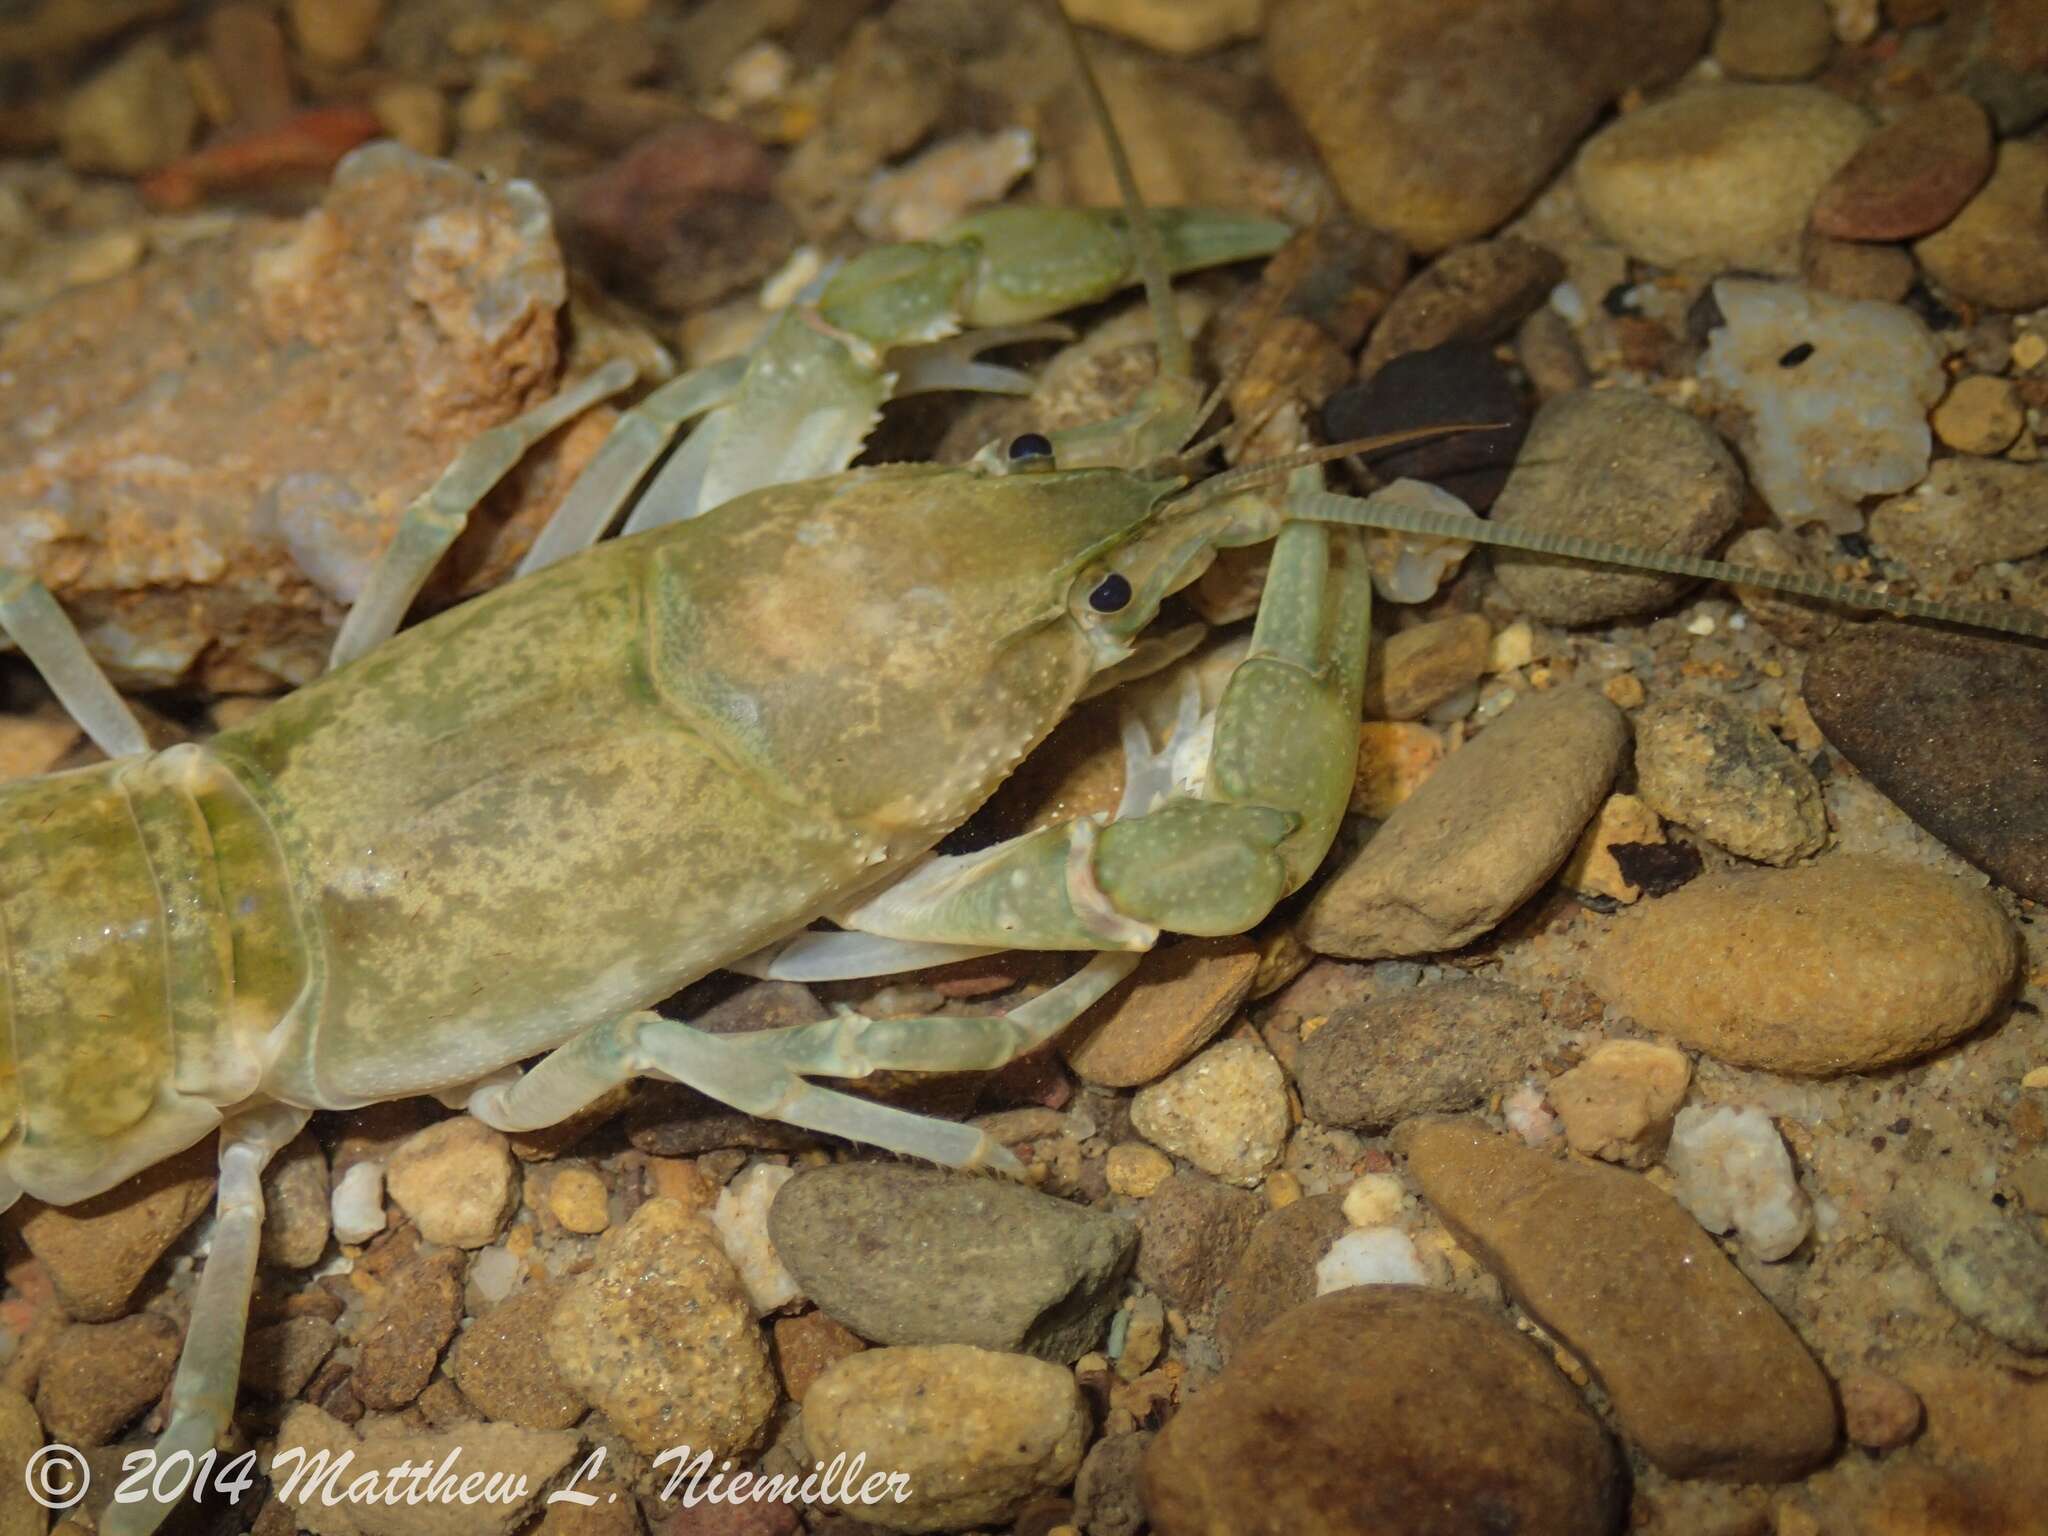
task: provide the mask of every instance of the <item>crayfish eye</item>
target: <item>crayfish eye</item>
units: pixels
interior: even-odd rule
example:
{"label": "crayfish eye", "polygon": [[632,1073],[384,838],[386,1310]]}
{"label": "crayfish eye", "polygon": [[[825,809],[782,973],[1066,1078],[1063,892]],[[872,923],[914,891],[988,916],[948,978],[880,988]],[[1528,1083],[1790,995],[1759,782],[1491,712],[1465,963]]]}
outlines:
{"label": "crayfish eye", "polygon": [[1038,433],[1024,433],[1012,439],[1007,448],[1007,458],[1012,465],[1020,469],[1033,470],[1053,468],[1054,447],[1045,435]]}
{"label": "crayfish eye", "polygon": [[1129,580],[1120,573],[1111,573],[1103,578],[1092,590],[1088,597],[1088,604],[1093,611],[1104,615],[1117,613],[1127,606],[1132,599],[1133,591]]}

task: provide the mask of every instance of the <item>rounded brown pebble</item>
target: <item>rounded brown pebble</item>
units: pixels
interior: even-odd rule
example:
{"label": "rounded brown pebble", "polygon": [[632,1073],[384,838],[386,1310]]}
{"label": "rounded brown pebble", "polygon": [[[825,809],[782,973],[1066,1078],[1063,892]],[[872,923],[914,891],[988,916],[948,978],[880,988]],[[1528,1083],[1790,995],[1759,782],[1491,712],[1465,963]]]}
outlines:
{"label": "rounded brown pebble", "polygon": [[2012,923],[1989,892],[1920,865],[1862,855],[1838,855],[1815,864],[1786,870],[1744,869],[1709,875],[1617,923],[1595,954],[1587,979],[1604,1000],[1642,1025],[1731,1064],[1802,1075],[1830,1076],[1872,1069],[1924,1056],[1980,1025],[2012,987],[2020,954]]}
{"label": "rounded brown pebble", "polygon": [[1915,253],[1923,269],[1958,298],[1995,308],[2022,311],[2048,303],[2048,143],[2013,139],[2000,146],[1991,178],[1950,222],[1915,245]]}
{"label": "rounded brown pebble", "polygon": [[1953,218],[1991,173],[1994,155],[1991,125],[1982,107],[1960,92],[1935,96],[1911,108],[1875,133],[1822,190],[1810,218],[1815,232],[1838,239],[1864,241],[1902,240],[1928,234]]}
{"label": "rounded brown pebble", "polygon": [[2015,386],[2009,380],[1989,375],[1974,375],[1959,379],[1933,411],[1932,424],[1943,443],[1963,453],[1986,455],[2001,453],[2015,441],[2025,424],[2025,413]]}
{"label": "rounded brown pebble", "polygon": [[1844,1374],[1837,1383],[1847,1437],[1857,1445],[1876,1450],[1892,1449],[1907,1443],[1920,1429],[1922,1414],[1921,1401],[1909,1386],[1889,1375],[1870,1369],[1855,1369]]}
{"label": "rounded brown pebble", "polygon": [[1782,866],[1814,853],[1826,844],[1829,826],[1820,788],[1808,767],[1753,716],[1710,694],[1685,694],[1660,700],[1637,716],[1635,761],[1641,798],[1665,818],[1685,826],[1740,857]]}
{"label": "rounded brown pebble", "polygon": [[1299,1306],[1280,1318],[1172,1419],[1144,1454],[1143,1493],[1155,1536],[1361,1536],[1365,1533],[1440,1536],[1486,1531],[1543,1533],[1547,1536],[1607,1536],[1617,1528],[1625,1501],[1616,1450],[1573,1388],[1539,1352],[1478,1303],[1415,1286],[1369,1286],[1341,1290]]}
{"label": "rounded brown pebble", "polygon": [[1756,81],[1797,81],[1813,76],[1827,61],[1835,41],[1828,9],[1822,0],[1722,0],[1719,26],[1713,43],[1714,60],[1732,75]]}
{"label": "rounded brown pebble", "polygon": [[529,1284],[477,1317],[463,1332],[450,1355],[449,1372],[467,1400],[487,1419],[537,1430],[565,1430],[584,1415],[585,1401],[568,1387],[550,1359],[548,1342],[552,1315],[562,1293],[556,1284]]}
{"label": "rounded brown pebble", "polygon": [[1136,970],[1063,1033],[1059,1048],[1076,1073],[1088,1082],[1107,1087],[1137,1087],[1165,1075],[1193,1055],[1223,1027],[1246,998],[1259,965],[1256,946],[1246,937],[1190,939],[1152,951],[1141,960]]}
{"label": "rounded brown pebble", "polygon": [[1316,1267],[1334,1241],[1350,1229],[1341,1194],[1310,1196],[1270,1212],[1259,1222],[1248,1245],[1227,1278],[1218,1306],[1215,1336],[1226,1359],[1281,1314],[1316,1295]]}

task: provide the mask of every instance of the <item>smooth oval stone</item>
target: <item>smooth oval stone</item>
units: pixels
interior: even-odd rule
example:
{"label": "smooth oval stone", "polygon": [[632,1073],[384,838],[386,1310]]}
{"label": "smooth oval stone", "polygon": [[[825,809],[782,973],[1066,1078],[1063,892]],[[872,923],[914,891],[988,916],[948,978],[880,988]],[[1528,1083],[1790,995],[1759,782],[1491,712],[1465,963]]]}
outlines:
{"label": "smooth oval stone", "polygon": [[1948,222],[1983,184],[1993,167],[1993,142],[1990,123],[1982,107],[1960,92],[1939,95],[1917,104],[1877,131],[1823,189],[1813,208],[1811,224],[1819,234],[1847,240],[1890,241],[1922,236]]}
{"label": "smooth oval stone", "polygon": [[1803,685],[1804,701],[1829,742],[1878,788],[1943,843],[2020,895],[2048,901],[2048,679],[2048,652],[2024,643],[1950,634],[1907,625],[1867,624],[1846,626],[1809,657]]}
{"label": "smooth oval stone", "polygon": [[1816,864],[1784,870],[1740,869],[1712,874],[1618,922],[1594,955],[1587,979],[1604,1000],[1652,1030],[1736,1065],[1818,1077],[1865,1071],[1926,1055],[1984,1023],[2012,987],[2019,957],[2018,936],[1992,895],[1925,866],[1861,855],[1839,855]]}
{"label": "smooth oval stone", "polygon": [[1926,272],[1956,297],[1994,308],[2024,311],[2048,303],[2048,144],[2030,140],[2012,140],[1999,147],[1990,179],[1950,222],[1916,243],[1913,251]]}
{"label": "smooth oval stone", "polygon": [[1824,1461],[1837,1442],[1837,1411],[1827,1378],[1785,1321],[1721,1253],[1716,1243],[1678,1203],[1642,1176],[1582,1160],[1561,1160],[1466,1120],[1408,1121],[1394,1139],[1427,1201],[1525,1309],[1578,1355],[1606,1388],[1623,1433],[1669,1474],[1762,1482],[1795,1479]]}
{"label": "smooth oval stone", "polygon": [[1335,392],[1322,407],[1322,427],[1331,442],[1479,422],[1503,424],[1489,429],[1458,432],[1372,456],[1375,469],[1388,483],[1407,477],[1441,487],[1480,512],[1492,504],[1514,463],[1528,425],[1518,389],[1486,343],[1453,341],[1395,356],[1366,379]]}
{"label": "smooth oval stone", "polygon": [[1277,1320],[1167,1424],[1145,1453],[1142,1491],[1155,1536],[1213,1536],[1219,1532],[1336,1536],[1399,1532],[1406,1536],[1523,1532],[1557,1536],[1611,1536],[1625,1503],[1616,1451],[1576,1391],[1538,1351],[1477,1302],[1418,1287],[1385,1285],[1342,1289],[1295,1308]]}
{"label": "smooth oval stone", "polygon": [[778,1193],[767,1218],[770,1238],[781,1261],[820,1309],[862,1337],[887,1345],[961,1343],[1069,1362],[1096,1343],[1116,1306],[1135,1252],[1136,1228],[1126,1220],[1012,1184],[929,1168],[869,1163],[815,1168],[796,1174]]}

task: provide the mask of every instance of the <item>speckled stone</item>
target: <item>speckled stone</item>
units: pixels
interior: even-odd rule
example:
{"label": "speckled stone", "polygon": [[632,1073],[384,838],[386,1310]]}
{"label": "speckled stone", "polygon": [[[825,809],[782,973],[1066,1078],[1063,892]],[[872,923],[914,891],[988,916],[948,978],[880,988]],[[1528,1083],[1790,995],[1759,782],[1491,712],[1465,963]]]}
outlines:
{"label": "speckled stone", "polygon": [[759,1442],[780,1395],[766,1345],[743,1284],[708,1222],[670,1199],[652,1199],[598,1241],[595,1266],[570,1282],[553,1314],[547,1347],[567,1386],[601,1410],[637,1451],[650,1456],[671,1445],[687,1444],[718,1457],[733,1456]]}
{"label": "speckled stone", "polygon": [[530,1283],[472,1320],[450,1354],[449,1373],[464,1396],[485,1418],[539,1430],[565,1430],[583,1416],[585,1401],[566,1384],[551,1358],[548,1341],[553,1313],[562,1293],[559,1284]]}
{"label": "speckled stone", "polygon": [[1153,1143],[1227,1183],[1252,1186],[1279,1162],[1290,1124],[1284,1074],[1268,1050],[1254,1039],[1233,1039],[1212,1047],[1165,1080],[1141,1090],[1131,1102],[1132,1127]]}
{"label": "speckled stone", "polygon": [[1924,866],[1862,855],[1840,854],[1800,868],[1727,870],[1707,877],[1618,921],[1594,955],[1587,979],[1604,1000],[1642,1025],[1732,1064],[1803,1075],[1832,1076],[1917,1059],[1979,1026],[2011,989],[2019,957],[2018,939],[2002,909],[1987,892]]}
{"label": "speckled stone", "polygon": [[1809,658],[1802,696],[1830,744],[1901,808],[1957,853],[2021,895],[2048,901],[2048,752],[2048,654],[2024,643],[1942,633],[1907,625],[1848,625]]}
{"label": "speckled stone", "polygon": [[1410,1121],[1395,1137],[1425,1198],[1472,1252],[1498,1274],[1519,1303],[1584,1361],[1606,1389],[1624,1434],[1668,1474],[1760,1482],[1786,1481],[1809,1472],[1832,1452],[1839,1433],[1830,1383],[1794,1333],[1683,1208],[1641,1176],[1586,1161],[1565,1162],[1491,1132],[1476,1120]]}
{"label": "speckled stone", "polygon": [[1829,828],[1820,788],[1806,765],[1753,717],[1713,694],[1685,694],[1659,701],[1635,717],[1636,767],[1641,797],[1663,815],[1743,858],[1782,866],[1812,854],[1825,845]]}
{"label": "speckled stone", "polygon": [[1156,1536],[1217,1536],[1222,1533],[1352,1536],[1383,1533],[1541,1532],[1546,1536],[1609,1536],[1627,1504],[1618,1453],[1576,1391],[1535,1348],[1479,1303],[1413,1286],[1368,1286],[1342,1290],[1294,1308],[1273,1324],[1173,1418],[1145,1453],[1143,1494]]}
{"label": "speckled stone", "polygon": [[1267,1207],[1256,1193],[1231,1187],[1196,1172],[1175,1172],[1161,1182],[1140,1207],[1137,1219],[1139,1242],[1136,1272],[1140,1281],[1172,1305],[1191,1312],[1206,1308],[1249,1242]]}
{"label": "speckled stone", "polygon": [[[923,1167],[858,1163],[803,1170],[782,1187],[769,1211],[768,1230],[776,1251],[804,1291],[824,1312],[866,1339],[888,1345],[962,1343],[1070,1362],[1099,1341],[1133,1259],[1136,1231],[1127,1220],[1007,1182]],[[933,1254],[946,1255],[946,1284],[933,1285]]]}
{"label": "speckled stone", "polygon": [[201,1144],[156,1164],[101,1196],[60,1208],[25,1198],[12,1214],[24,1241],[43,1264],[67,1313],[78,1321],[106,1321],[129,1311],[143,1282],[163,1254],[211,1203],[215,1185],[216,1146],[211,1136]]}

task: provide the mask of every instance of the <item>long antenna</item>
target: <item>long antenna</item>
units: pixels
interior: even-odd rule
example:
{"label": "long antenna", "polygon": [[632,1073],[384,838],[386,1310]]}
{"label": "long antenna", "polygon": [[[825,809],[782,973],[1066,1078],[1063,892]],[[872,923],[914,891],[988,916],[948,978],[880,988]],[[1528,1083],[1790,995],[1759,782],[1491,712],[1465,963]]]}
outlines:
{"label": "long antenna", "polygon": [[1060,0],[1051,1],[1072,49],[1085,92],[1104,135],[1111,163],[1132,229],[1132,237],[1148,304],[1155,322],[1161,374],[1183,377],[1192,376],[1192,353],[1174,305],[1163,245],[1140,193],[1133,170],[1077,28]]}

